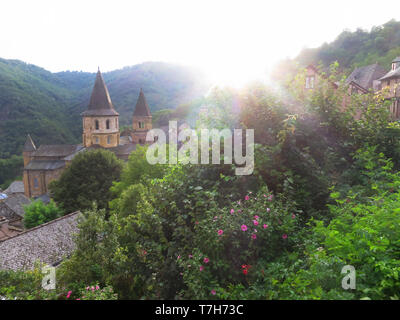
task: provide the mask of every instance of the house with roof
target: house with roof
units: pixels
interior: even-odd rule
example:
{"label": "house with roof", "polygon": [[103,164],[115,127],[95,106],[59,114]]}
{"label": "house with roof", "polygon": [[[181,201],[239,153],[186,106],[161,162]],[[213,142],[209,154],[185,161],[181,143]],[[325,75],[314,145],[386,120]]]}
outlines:
{"label": "house with roof", "polygon": [[81,114],[83,123],[82,143],[75,145],[42,145],[37,148],[30,135],[28,135],[23,149],[24,168],[23,177],[23,181],[25,196],[29,198],[42,196],[48,193],[48,187],[50,182],[59,178],[66,167],[78,153],[98,148],[106,149],[112,152],[120,159],[127,160],[131,152],[135,150],[137,144],[145,144],[147,132],[152,129],[152,116],[142,89],[140,91],[136,105],[133,112],[132,121],[132,128],[126,132],[126,136],[121,137],[119,127],[119,114],[115,109],[100,70],[98,70],[87,110]]}
{"label": "house with roof", "polygon": [[[386,90],[385,98],[392,100],[390,111],[395,119],[400,118],[400,57],[396,57],[392,62],[391,70],[389,72],[378,64],[377,63],[362,67],[357,68],[346,78],[347,92],[348,96],[344,97],[343,102],[344,109],[350,100],[349,97],[354,94],[365,94],[369,92],[377,93]],[[312,65],[306,66],[306,75],[304,87],[305,90],[311,90],[317,85],[318,80],[321,76],[317,68]],[[357,119],[360,115],[360,112],[356,117]],[[337,84],[332,84],[337,88]]]}

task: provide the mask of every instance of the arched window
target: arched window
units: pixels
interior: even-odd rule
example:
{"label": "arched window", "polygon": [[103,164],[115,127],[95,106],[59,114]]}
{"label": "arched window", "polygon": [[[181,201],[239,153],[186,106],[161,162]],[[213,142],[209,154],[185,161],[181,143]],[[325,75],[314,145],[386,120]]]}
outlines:
{"label": "arched window", "polygon": [[144,128],[145,126],[144,127],[144,122],[139,121],[139,128]]}
{"label": "arched window", "polygon": [[110,144],[111,142],[111,136],[107,136],[107,144]]}
{"label": "arched window", "polygon": [[95,129],[98,130],[99,130],[99,121],[97,120],[95,120]]}
{"label": "arched window", "polygon": [[106,122],[106,129],[110,129],[110,120],[107,119]]}
{"label": "arched window", "polygon": [[38,178],[34,178],[34,188],[38,188],[39,186],[38,182]]}
{"label": "arched window", "polygon": [[118,120],[119,119],[115,118],[115,128],[119,127],[118,126]]}

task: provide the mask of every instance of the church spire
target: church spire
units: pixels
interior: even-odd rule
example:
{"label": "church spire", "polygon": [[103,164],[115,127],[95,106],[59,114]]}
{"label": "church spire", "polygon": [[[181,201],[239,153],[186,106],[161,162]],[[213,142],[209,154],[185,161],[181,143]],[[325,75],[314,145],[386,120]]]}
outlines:
{"label": "church spire", "polygon": [[141,87],[140,92],[135,108],[133,115],[135,117],[151,117],[150,109],[149,108],[145,97],[143,91]]}
{"label": "church spire", "polygon": [[113,105],[107,88],[105,84],[104,80],[100,71],[100,69],[98,69],[94,86],[92,92],[88,108],[82,115],[92,116],[97,115],[101,115],[105,116],[112,115],[119,115],[115,110]]}
{"label": "church spire", "polygon": [[36,147],[29,133],[27,136],[27,137],[26,141],[24,145],[23,150],[25,152],[31,152],[36,150]]}

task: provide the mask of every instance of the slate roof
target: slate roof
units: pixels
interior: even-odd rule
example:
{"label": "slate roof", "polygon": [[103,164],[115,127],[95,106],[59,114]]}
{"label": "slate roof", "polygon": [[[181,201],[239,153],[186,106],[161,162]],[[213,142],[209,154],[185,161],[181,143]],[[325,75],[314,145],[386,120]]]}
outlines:
{"label": "slate roof", "polygon": [[55,170],[61,168],[65,166],[65,161],[63,160],[42,161],[40,161],[42,160],[34,160],[30,162],[24,169],[29,170]]}
{"label": "slate roof", "polygon": [[0,269],[13,270],[25,270],[34,268],[34,262],[38,260],[44,263],[51,265],[63,259],[67,256],[71,254],[75,247],[74,234],[78,233],[78,218],[81,212],[75,212],[62,217],[23,232],[6,240],[0,241]]}
{"label": "slate roof", "polygon": [[33,154],[34,157],[65,157],[77,152],[83,148],[85,148],[81,145],[41,145]]}
{"label": "slate roof", "polygon": [[15,181],[10,184],[10,186],[3,192],[7,194],[19,193],[23,193],[25,192],[24,188],[24,184],[23,181]]}
{"label": "slate roof", "polygon": [[150,109],[149,108],[145,97],[142,89],[140,89],[139,97],[138,98],[133,115],[134,117],[137,116],[141,117],[139,116],[151,117]]}
{"label": "slate roof", "polygon": [[392,63],[396,62],[400,62],[400,56],[398,57],[396,57],[392,62]]}
{"label": "slate roof", "polygon": [[36,147],[30,135],[28,133],[26,141],[24,145],[23,150],[24,152],[28,152],[35,151],[36,149]]}
{"label": "slate roof", "polygon": [[24,210],[23,205],[28,205],[32,202],[26,196],[20,193],[15,193],[17,194],[10,194],[6,199],[2,200],[2,204],[3,203],[11,210],[18,215],[18,216],[23,217],[25,213]]}
{"label": "slate roof", "polygon": [[88,107],[89,108],[80,115],[87,116],[108,116],[119,115],[115,110],[110,97],[108,90],[106,86],[100,70],[98,70],[95,82]]}
{"label": "slate roof", "polygon": [[367,90],[373,88],[373,81],[379,79],[386,74],[387,71],[379,65],[377,64],[373,64],[367,66],[356,68],[350,75],[346,80],[347,83],[350,83],[352,81],[356,83],[363,88]]}
{"label": "slate roof", "polygon": [[387,73],[381,78],[378,80],[384,80],[392,78],[396,78],[400,77],[400,67],[399,67],[394,70],[392,70]]}

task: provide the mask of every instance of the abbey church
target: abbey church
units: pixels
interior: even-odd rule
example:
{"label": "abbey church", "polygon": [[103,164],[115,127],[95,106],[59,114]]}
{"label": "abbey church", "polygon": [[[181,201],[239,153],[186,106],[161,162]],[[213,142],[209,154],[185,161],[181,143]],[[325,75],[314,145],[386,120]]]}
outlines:
{"label": "abbey church", "polygon": [[127,160],[131,152],[135,150],[137,144],[145,144],[147,132],[152,129],[152,117],[142,89],[139,95],[132,117],[132,127],[128,134],[124,136],[120,136],[119,124],[119,115],[112,103],[111,99],[100,70],[97,73],[95,82],[87,110],[81,114],[83,123],[82,144],[74,145],[43,145],[36,147],[34,142],[29,134],[23,149],[24,168],[23,177],[25,195],[29,198],[42,196],[48,193],[48,186],[51,181],[58,179],[65,168],[78,153],[97,148],[103,148],[112,152],[120,159]]}

